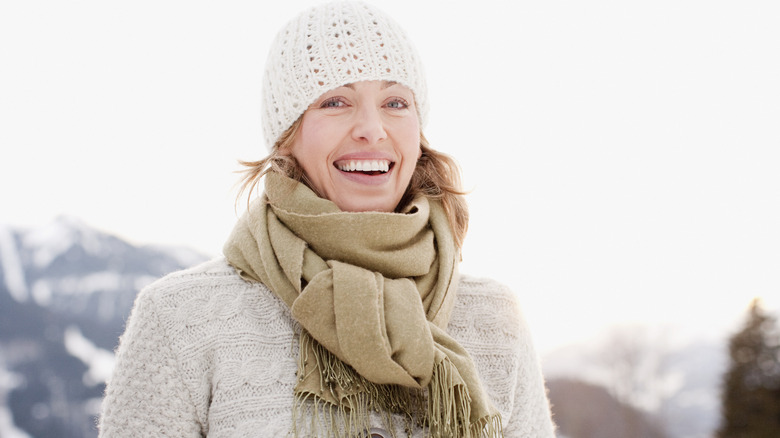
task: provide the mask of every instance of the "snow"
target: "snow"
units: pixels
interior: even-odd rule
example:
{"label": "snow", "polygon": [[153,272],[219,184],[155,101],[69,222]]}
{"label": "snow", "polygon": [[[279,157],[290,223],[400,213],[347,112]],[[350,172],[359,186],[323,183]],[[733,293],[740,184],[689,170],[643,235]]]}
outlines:
{"label": "snow", "polygon": [[[59,295],[85,295],[101,291],[115,291],[120,289],[125,283],[125,276],[119,273],[112,271],[100,271],[84,275],[70,275],[56,279],[44,279],[36,281],[33,286],[33,293],[36,298],[39,294],[41,299],[46,300],[48,292],[50,299],[51,291],[55,291]],[[131,281],[135,281],[135,276],[130,276]]]}
{"label": "snow", "polygon": [[12,413],[8,405],[7,396],[13,389],[23,384],[25,380],[19,375],[6,370],[3,364],[2,356],[0,356],[0,437],[7,438],[30,438],[30,436],[20,429],[16,427],[13,421]]}
{"label": "snow", "polygon": [[66,328],[64,335],[65,346],[68,353],[82,361],[89,368],[83,377],[83,381],[86,386],[94,386],[108,381],[113,370],[115,358],[112,352],[97,347],[88,339],[83,336],[78,327],[72,325]]}
{"label": "snow", "polygon": [[8,228],[0,226],[0,263],[2,267],[6,286],[12,298],[18,302],[25,302],[28,298],[28,289],[22,264],[12,233]]}
{"label": "snow", "polygon": [[74,245],[76,236],[71,229],[58,220],[46,225],[29,231],[23,235],[24,245],[33,250],[33,262],[36,267],[41,268],[48,266],[53,260],[66,251]]}
{"label": "snow", "polygon": [[33,285],[31,290],[34,301],[40,306],[48,306],[51,302],[52,295],[52,291],[48,281],[42,280],[37,280]]}
{"label": "snow", "polygon": [[98,252],[101,247],[99,237],[95,231],[91,229],[80,220],[72,217],[60,216],[49,224],[30,230],[23,235],[24,245],[33,251],[33,262],[36,267],[41,268],[48,266],[52,261],[79,242],[87,252],[94,253]]}
{"label": "snow", "polygon": [[10,409],[4,405],[0,405],[0,436],[7,438],[31,438],[30,436],[20,429],[19,429],[14,425],[12,415]]}

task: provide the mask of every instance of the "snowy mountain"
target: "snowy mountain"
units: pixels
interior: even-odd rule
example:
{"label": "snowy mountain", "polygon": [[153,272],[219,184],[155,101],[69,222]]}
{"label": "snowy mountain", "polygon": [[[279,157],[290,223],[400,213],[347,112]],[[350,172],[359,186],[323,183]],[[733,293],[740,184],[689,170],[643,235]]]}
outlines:
{"label": "snowy mountain", "polygon": [[96,436],[95,421],[106,379],[113,365],[113,352],[138,290],[160,276],[206,259],[193,251],[177,248],[135,247],[109,234],[95,230],[75,219],[62,217],[42,228],[23,230],[0,226],[0,437],[79,438]]}

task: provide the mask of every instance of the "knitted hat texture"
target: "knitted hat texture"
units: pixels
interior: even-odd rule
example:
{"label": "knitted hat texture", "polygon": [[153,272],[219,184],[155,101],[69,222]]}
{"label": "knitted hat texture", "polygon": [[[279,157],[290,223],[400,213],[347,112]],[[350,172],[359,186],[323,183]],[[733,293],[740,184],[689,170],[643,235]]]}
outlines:
{"label": "knitted hat texture", "polygon": [[416,50],[401,27],[385,14],[371,5],[355,2],[336,2],[313,7],[292,20],[278,33],[269,53],[263,80],[262,120],[266,144],[270,151],[283,132],[298,119],[312,102],[324,93],[349,83],[374,80],[395,81],[409,88],[414,94],[421,127],[426,123],[429,103],[423,68]]}

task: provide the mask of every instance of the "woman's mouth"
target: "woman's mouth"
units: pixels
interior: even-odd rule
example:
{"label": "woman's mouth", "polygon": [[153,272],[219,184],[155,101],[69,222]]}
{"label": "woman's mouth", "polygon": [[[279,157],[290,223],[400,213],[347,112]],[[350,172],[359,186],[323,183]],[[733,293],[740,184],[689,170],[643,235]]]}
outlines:
{"label": "woman's mouth", "polygon": [[370,159],[368,160],[342,160],[334,162],[334,166],[342,172],[356,173],[360,173],[368,175],[380,175],[389,172],[395,163],[388,160],[382,159]]}

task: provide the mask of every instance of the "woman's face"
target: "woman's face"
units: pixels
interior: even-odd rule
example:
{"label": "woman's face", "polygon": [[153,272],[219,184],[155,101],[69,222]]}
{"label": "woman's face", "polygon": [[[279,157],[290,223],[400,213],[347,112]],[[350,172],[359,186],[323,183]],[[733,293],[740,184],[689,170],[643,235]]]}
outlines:
{"label": "woman's face", "polygon": [[323,94],[304,113],[302,123],[289,152],[299,163],[313,188],[319,195],[333,201],[342,211],[394,211],[406,190],[420,155],[420,128],[413,94],[409,88],[393,82],[381,81],[363,81],[346,85]]}

